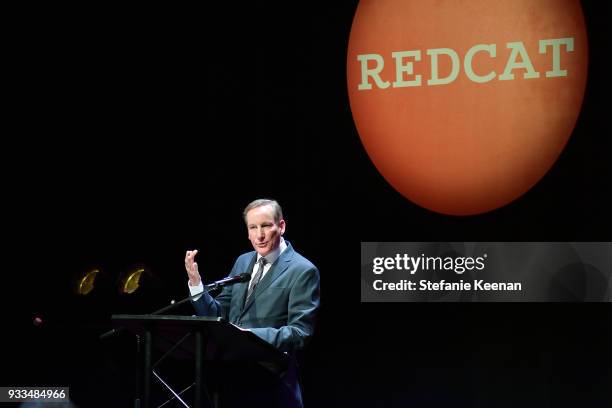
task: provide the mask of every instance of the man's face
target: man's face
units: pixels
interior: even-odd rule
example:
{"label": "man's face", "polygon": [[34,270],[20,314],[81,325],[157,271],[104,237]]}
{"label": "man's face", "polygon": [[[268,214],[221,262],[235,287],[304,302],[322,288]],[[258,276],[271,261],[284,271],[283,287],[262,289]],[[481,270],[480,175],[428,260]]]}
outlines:
{"label": "man's face", "polygon": [[278,224],[275,223],[273,215],[274,213],[271,205],[259,206],[248,211],[246,215],[246,220],[249,238],[254,248],[261,256],[265,256],[271,252],[279,246],[280,239],[285,229],[285,222],[281,219]]}

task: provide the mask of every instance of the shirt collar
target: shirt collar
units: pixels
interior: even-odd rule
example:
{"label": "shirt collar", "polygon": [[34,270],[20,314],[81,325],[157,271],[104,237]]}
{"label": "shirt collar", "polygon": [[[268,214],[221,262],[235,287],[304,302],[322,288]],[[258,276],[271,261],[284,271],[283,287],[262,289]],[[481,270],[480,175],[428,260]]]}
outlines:
{"label": "shirt collar", "polygon": [[[283,237],[281,237],[280,240],[279,246],[273,251],[267,255],[265,256],[266,260],[266,263],[272,264],[277,260],[280,255],[287,247],[287,245]],[[259,254],[257,254],[257,260],[256,260],[258,263],[262,256]]]}

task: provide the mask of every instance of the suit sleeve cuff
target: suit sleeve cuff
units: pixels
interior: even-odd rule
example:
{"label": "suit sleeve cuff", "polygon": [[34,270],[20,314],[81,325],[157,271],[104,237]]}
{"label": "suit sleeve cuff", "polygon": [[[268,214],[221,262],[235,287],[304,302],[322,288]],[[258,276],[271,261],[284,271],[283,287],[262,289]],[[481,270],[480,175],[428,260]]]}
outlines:
{"label": "suit sleeve cuff", "polygon": [[[204,289],[204,287],[202,282],[201,280],[199,284],[195,286],[191,286],[188,281],[188,287],[190,291],[191,296],[196,295],[194,294],[201,293]],[[202,296],[195,297],[197,298],[192,299],[192,301],[196,301],[200,299],[201,297]]]}

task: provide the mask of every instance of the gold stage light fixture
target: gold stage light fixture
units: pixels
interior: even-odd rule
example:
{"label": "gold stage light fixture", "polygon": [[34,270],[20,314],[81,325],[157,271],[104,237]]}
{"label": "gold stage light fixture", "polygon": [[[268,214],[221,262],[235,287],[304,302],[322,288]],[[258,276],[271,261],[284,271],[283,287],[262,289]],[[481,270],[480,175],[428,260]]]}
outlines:
{"label": "gold stage light fixture", "polygon": [[94,289],[94,285],[97,275],[101,272],[99,268],[93,268],[85,273],[82,277],[78,280],[76,290],[77,294],[82,295],[87,295]]}
{"label": "gold stage light fixture", "polygon": [[139,288],[140,282],[142,275],[145,271],[145,268],[142,266],[138,266],[129,270],[124,276],[121,281],[120,292],[124,294],[131,294],[135,292]]}

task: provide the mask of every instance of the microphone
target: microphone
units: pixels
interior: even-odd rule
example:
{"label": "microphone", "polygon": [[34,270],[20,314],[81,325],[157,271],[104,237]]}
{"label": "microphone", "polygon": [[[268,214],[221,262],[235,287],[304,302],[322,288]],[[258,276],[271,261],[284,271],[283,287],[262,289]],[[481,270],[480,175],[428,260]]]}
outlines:
{"label": "microphone", "polygon": [[244,273],[230,277],[227,277],[204,286],[213,289],[220,287],[231,285],[238,283],[244,282],[248,282],[251,278],[250,274]]}

